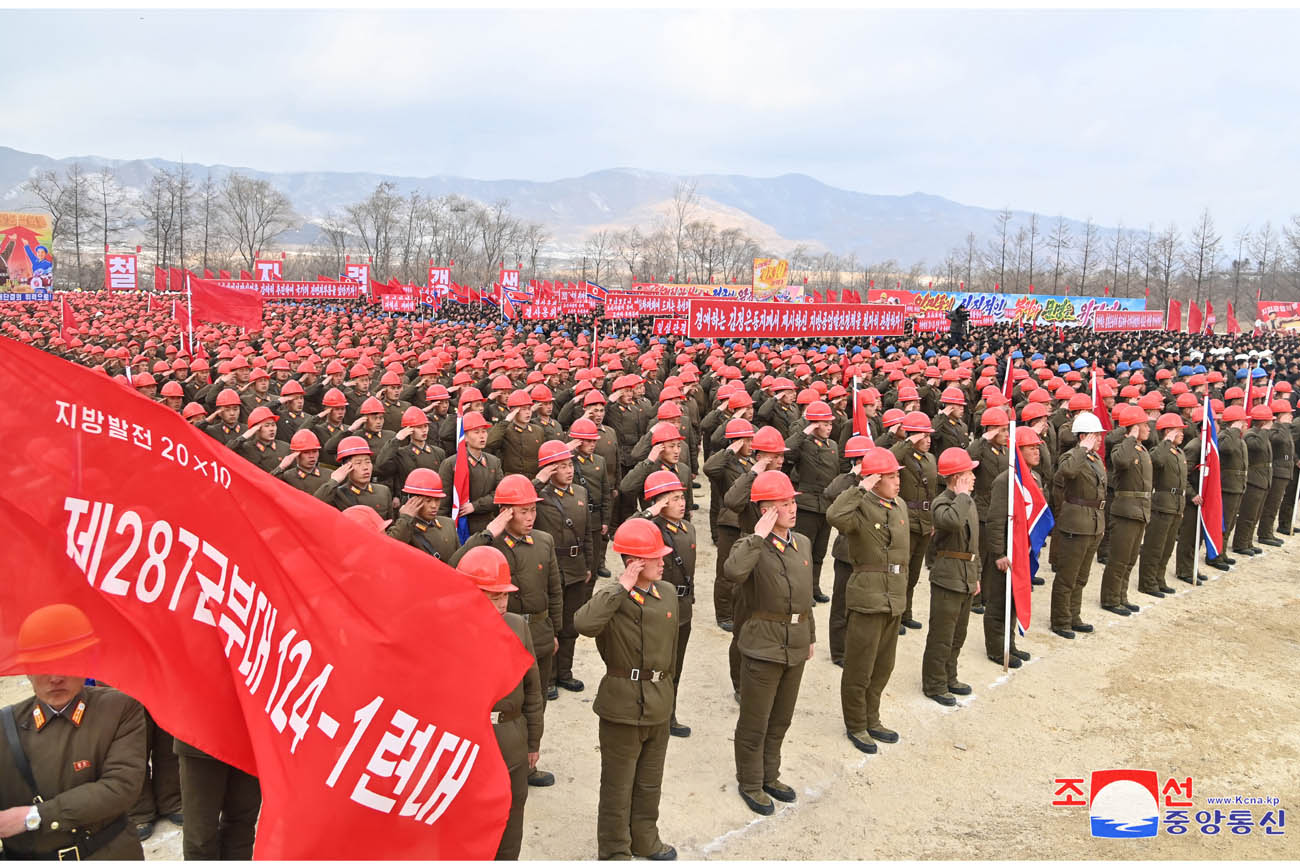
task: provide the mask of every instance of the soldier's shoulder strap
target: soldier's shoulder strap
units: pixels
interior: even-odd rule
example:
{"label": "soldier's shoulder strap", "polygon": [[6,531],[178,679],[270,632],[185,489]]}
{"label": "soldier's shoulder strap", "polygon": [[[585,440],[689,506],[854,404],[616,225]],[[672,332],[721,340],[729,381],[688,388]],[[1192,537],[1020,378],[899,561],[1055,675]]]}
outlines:
{"label": "soldier's shoulder strap", "polygon": [[9,705],[0,709],[0,716],[11,755],[21,777],[33,794],[32,804],[37,804],[43,801],[38,789],[30,763],[19,739],[15,718],[13,706]]}

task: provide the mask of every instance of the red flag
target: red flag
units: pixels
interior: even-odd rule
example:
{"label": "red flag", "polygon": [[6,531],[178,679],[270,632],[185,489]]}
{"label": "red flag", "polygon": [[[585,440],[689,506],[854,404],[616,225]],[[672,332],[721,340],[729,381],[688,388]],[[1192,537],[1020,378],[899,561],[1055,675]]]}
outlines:
{"label": "red flag", "polygon": [[1004,380],[1002,391],[1003,397],[1007,400],[1009,409],[1013,404],[1014,388],[1014,378],[1013,373],[1015,365],[1014,360],[1008,355]]}
{"label": "red flag", "polygon": [[154,267],[154,276],[153,287],[156,292],[167,291],[167,272],[163,269],[159,267]]}
{"label": "red flag", "polygon": [[190,275],[189,284],[191,299],[190,309],[194,318],[201,321],[230,324],[248,328],[262,328],[263,299],[260,291],[227,288],[210,281]]}
{"label": "red flag", "polygon": [[1171,331],[1182,331],[1182,315],[1180,302],[1174,299],[1169,299],[1168,310],[1166,321],[1166,330]]}
{"label": "red flag", "polygon": [[172,303],[172,317],[176,322],[180,332],[182,343],[188,345],[188,349],[192,354],[195,348],[189,344],[191,323],[188,309],[185,301],[174,300]]}
{"label": "red flag", "polygon": [[[0,387],[20,405],[42,409],[0,416],[5,441],[41,441],[39,466],[13,460],[0,473],[0,651],[0,674],[54,673],[101,678],[140,700],[167,731],[225,762],[258,776],[263,798],[255,855],[260,859],[490,858],[496,848],[511,800],[508,780],[488,714],[495,701],[518,683],[531,657],[477,588],[445,564],[356,523],[261,471],[169,410],[86,369],[7,339],[0,339]],[[99,642],[93,647],[45,661],[16,661],[20,624],[32,612],[58,603],[79,607]],[[105,435],[104,415],[121,419],[130,433],[126,442]]]}
{"label": "red flag", "polygon": [[229,271],[223,270],[219,270],[219,278],[223,280],[227,280],[231,279]]}
{"label": "red flag", "polygon": [[168,270],[169,278],[169,285],[170,291],[184,293],[186,290],[184,276],[181,270],[177,268],[171,268]]}
{"label": "red flag", "polygon": [[853,381],[853,434],[863,436],[875,444],[870,431],[870,427],[865,410],[865,404],[866,392],[859,390],[859,380],[856,374]]}
{"label": "red flag", "polygon": [[1012,565],[1010,579],[1018,633],[1025,634],[1030,626],[1032,578],[1038,569],[1038,555],[1054,525],[1054,518],[1032,473],[1019,454],[1018,446],[1009,451],[1012,460],[1011,471],[1012,495],[1010,499],[1012,512]]}
{"label": "red flag", "polygon": [[1187,325],[1187,332],[1190,334],[1200,334],[1203,320],[1201,311],[1195,301],[1191,301],[1188,314]]}
{"label": "red flag", "polygon": [[1213,334],[1216,323],[1216,318],[1211,301],[1207,299],[1205,306],[1204,333],[1207,335]]}
{"label": "red flag", "polygon": [[1228,302],[1226,316],[1226,331],[1228,335],[1233,335],[1241,333],[1241,329],[1235,315],[1235,313],[1232,302]]}
{"label": "red flag", "polygon": [[1097,416],[1105,430],[1109,431],[1113,429],[1112,419],[1100,392],[1100,378],[1098,369],[1095,360],[1092,365],[1091,390],[1092,402],[1092,411]]}
{"label": "red flag", "polygon": [[146,296],[146,310],[147,314],[152,314],[154,311],[154,296],[150,294]]}
{"label": "red flag", "polygon": [[250,281],[254,280],[253,274],[245,270],[241,269],[240,278],[241,281]]}
{"label": "red flag", "polygon": [[68,344],[76,335],[76,325],[71,306],[67,296],[63,295],[61,298],[61,312],[60,337]]}
{"label": "red flag", "polygon": [[1220,456],[1218,440],[1217,423],[1213,414],[1210,397],[1207,393],[1203,408],[1203,425],[1201,433],[1201,467],[1198,479],[1198,491],[1202,497],[1200,512],[1200,528],[1207,547],[1207,558],[1214,559],[1224,552],[1224,521],[1222,497]]}

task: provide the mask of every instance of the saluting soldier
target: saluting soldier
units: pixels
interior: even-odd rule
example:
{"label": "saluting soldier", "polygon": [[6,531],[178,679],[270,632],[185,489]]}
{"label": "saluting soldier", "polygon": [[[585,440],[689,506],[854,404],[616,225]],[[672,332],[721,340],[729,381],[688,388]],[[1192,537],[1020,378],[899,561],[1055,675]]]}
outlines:
{"label": "saluting soldier", "polygon": [[288,443],[294,433],[304,425],[311,416],[303,411],[304,399],[304,390],[301,384],[296,380],[290,379],[283,386],[278,396],[279,410],[279,421],[277,429],[277,438]]}
{"label": "saluting soldier", "polygon": [[1125,431],[1123,438],[1109,453],[1109,468],[1115,480],[1114,524],[1111,533],[1110,554],[1102,577],[1101,604],[1103,609],[1121,616],[1128,616],[1140,608],[1128,602],[1129,578],[1138,559],[1143,532],[1151,516],[1152,466],[1150,454],[1142,443],[1149,431],[1145,412],[1137,406],[1125,405],[1116,408],[1116,424]]}
{"label": "saluting soldier", "polygon": [[509,395],[507,403],[508,411],[489,431],[486,444],[487,452],[499,456],[504,474],[522,474],[532,479],[538,472],[538,449],[546,438],[541,428],[532,423],[532,399],[526,391],[516,390]]}
{"label": "saluting soldier", "polygon": [[[993,482],[989,516],[987,522],[987,537],[983,538],[983,551],[996,570],[982,590],[986,606],[984,617],[984,631],[986,656],[999,665],[1003,663],[1004,640],[1008,651],[1006,662],[1009,668],[1018,668],[1031,657],[1029,653],[1016,647],[1014,623],[1017,609],[1013,593],[1010,606],[1010,619],[1007,618],[1007,574],[1011,565],[1008,555],[1007,523],[1010,471],[1009,465]],[[1042,438],[1028,426],[1016,428],[1016,445],[1020,458],[1030,470],[1041,491],[1043,482],[1037,470],[1041,463]]]}
{"label": "saluting soldier", "polygon": [[228,440],[228,446],[238,454],[268,473],[273,472],[286,457],[291,455],[289,445],[277,437],[277,423],[279,419],[270,409],[264,406],[259,406],[251,411],[248,417],[248,429]]}
{"label": "saluting soldier", "polygon": [[[657,423],[652,431],[652,446],[646,459],[637,463],[628,470],[620,483],[620,494],[632,502],[643,497],[645,479],[654,471],[664,470],[672,472],[680,478],[687,493],[688,508],[690,503],[689,489],[691,482],[689,468],[681,459],[684,437],[679,427],[670,420]],[[642,499],[641,508],[647,504]]]}
{"label": "saluting soldier", "polygon": [[609,535],[615,491],[611,488],[604,456],[595,451],[600,435],[597,425],[588,418],[582,417],[575,420],[569,430],[570,446],[573,453],[575,481],[587,488],[589,515],[587,524],[592,560],[589,566],[597,577],[603,569]]}
{"label": "saluting soldier", "polygon": [[[494,492],[504,476],[499,458],[484,451],[490,423],[479,412],[469,411],[462,416],[461,423],[469,471],[469,501],[460,503],[458,517],[466,516],[470,533],[482,532],[493,518]],[[438,471],[444,491],[454,490],[454,477],[458,458],[454,450],[441,464]],[[441,501],[440,514],[452,515],[452,498],[450,494]]]}
{"label": "saluting soldier", "polygon": [[913,616],[912,599],[933,533],[930,513],[931,503],[938,491],[938,478],[935,456],[930,452],[932,428],[929,418],[923,412],[911,412],[905,418],[902,426],[907,438],[893,446],[892,451],[900,466],[898,496],[904,500],[907,506],[909,522],[909,552],[906,603],[900,624],[900,637],[908,629],[919,629],[922,625]]}
{"label": "saluting soldier", "polygon": [[862,458],[860,482],[839,495],[828,511],[828,520],[847,537],[852,567],[846,590],[847,625],[844,663],[841,681],[841,703],[847,736],[856,748],[871,755],[878,750],[874,742],[897,743],[900,735],[884,726],[880,718],[880,700],[894,666],[900,620],[906,603],[906,576],[910,540],[908,507],[899,496],[899,463],[891,451],[875,447]]}
{"label": "saluting soldier", "polygon": [[741,535],[739,514],[723,503],[723,496],[741,476],[747,474],[754,465],[752,450],[754,431],[749,421],[743,418],[733,418],[725,424],[724,435],[728,441],[727,447],[715,451],[705,462],[704,471],[711,483],[711,501],[719,503],[716,522],[716,565],[713,595],[716,622],[725,632],[733,629],[733,587],[726,577],[725,563],[732,547]]}
{"label": "saluting soldier", "polygon": [[675,860],[677,851],[660,839],[657,823],[664,765],[675,696],[674,673],[677,655],[679,601],[675,587],[663,578],[663,559],[671,550],[663,541],[659,528],[643,518],[631,518],[622,524],[613,537],[614,551],[624,557],[625,570],[617,580],[604,583],[576,613],[575,621],[581,634],[595,638],[598,651],[606,666],[593,707],[599,718],[601,773],[597,822],[598,858],[603,859],[630,859],[635,856],[656,860]]}
{"label": "saluting soldier", "polygon": [[[537,765],[544,728],[544,697],[535,660],[514,689],[492,706],[491,719],[495,735],[510,777],[511,789],[511,809],[496,855],[496,860],[517,860],[521,849],[524,810],[528,791],[528,775]],[[503,617],[506,624],[526,648],[531,651],[532,643],[527,624],[520,614],[508,611],[510,594],[519,591],[512,583],[509,565],[501,552],[494,547],[482,546],[468,551],[457,564],[457,569],[470,577]]]}
{"label": "saluting soldier", "polygon": [[969,431],[963,419],[966,403],[965,395],[959,387],[951,386],[943,390],[940,400],[941,407],[934,417],[931,451],[941,455],[949,448],[956,447],[964,449],[970,445]]}
{"label": "saluting soldier", "polygon": [[685,654],[690,635],[694,600],[694,577],[696,561],[696,533],[694,527],[687,518],[685,491],[680,479],[675,473],[659,470],[646,478],[644,497],[649,504],[641,516],[647,518],[659,529],[665,545],[672,550],[664,556],[663,579],[675,587],[679,602],[677,651],[674,669],[674,708],[670,723],[670,735],[680,737],[690,737],[691,727],[679,723],[676,716],[676,699],[679,692]]}
{"label": "saluting soldier", "polygon": [[330,388],[322,397],[323,409],[316,415],[310,416],[299,429],[311,431],[322,444],[321,462],[331,468],[338,465],[337,442],[342,440],[333,438],[345,429],[344,420],[347,409],[347,401],[342,392],[335,388]]}
{"label": "saluting soldier", "polygon": [[1074,639],[1076,632],[1092,632],[1094,627],[1081,619],[1082,594],[1104,529],[1103,508],[1108,474],[1096,451],[1102,444],[1104,431],[1098,418],[1090,412],[1081,412],[1072,422],[1071,431],[1078,443],[1062,456],[1055,476],[1061,488],[1059,515],[1055,513],[1054,546],[1058,555],[1058,563],[1053,582],[1051,606],[1051,629],[1060,637]]}
{"label": "saluting soldier", "polygon": [[1177,540],[1186,498],[1191,497],[1193,507],[1200,504],[1200,498],[1188,489],[1188,462],[1181,447],[1185,425],[1181,416],[1165,412],[1156,422],[1157,433],[1161,438],[1159,444],[1151,450],[1153,494],[1151,519],[1147,526],[1140,553],[1138,591],[1159,598],[1175,592],[1166,582],[1167,565]]}
{"label": "saluting soldier", "polygon": [[[984,433],[969,446],[968,453],[978,464],[973,494],[981,522],[980,531],[981,537],[988,537],[987,522],[990,518],[990,505],[994,478],[1008,467],[1007,445],[1009,434],[1009,417],[1005,409],[998,406],[984,410],[979,419]],[[981,585],[997,579],[997,568],[988,556],[983,555],[981,565]],[[985,614],[985,608],[981,592],[977,592],[972,607],[972,613]]]}
{"label": "saluting soldier", "polygon": [[311,429],[301,429],[295,432],[289,444],[289,454],[285,456],[271,474],[298,490],[314,495],[326,479],[319,466],[321,447],[318,439]]}
{"label": "saluting soldier", "polygon": [[[842,667],[845,649],[845,634],[847,626],[846,591],[852,567],[847,536],[838,532],[831,549],[833,564],[833,583],[830,606],[828,643],[830,660],[833,664]],[[858,484],[861,478],[861,459],[873,446],[869,437],[855,434],[847,439],[844,446],[844,459],[850,462],[850,469],[836,476],[827,487],[825,493],[827,500],[832,503],[845,491]]]}
{"label": "saluting soldier", "polygon": [[223,444],[229,444],[231,440],[244,433],[245,429],[239,419],[242,405],[238,393],[232,389],[226,388],[217,393],[214,411],[199,425],[202,430]]}
{"label": "saluting soldier", "polygon": [[1272,447],[1267,431],[1272,427],[1274,416],[1270,406],[1256,405],[1249,409],[1250,426],[1243,436],[1247,451],[1246,490],[1240,502],[1238,518],[1233,539],[1232,552],[1250,556],[1261,554],[1263,550],[1254,544],[1258,522],[1272,479]]}
{"label": "saluting soldier", "polygon": [[316,498],[326,502],[341,511],[356,505],[370,506],[384,521],[392,518],[392,495],[386,485],[372,482],[372,451],[365,439],[359,436],[351,436],[343,439],[338,445],[338,456],[340,464],[313,494]]}
{"label": "saluting soldier", "polygon": [[430,422],[428,417],[421,409],[411,406],[406,408],[400,419],[400,428],[394,437],[383,441],[375,456],[375,474],[394,490],[403,488],[410,473],[417,468],[426,468],[436,473],[446,455],[442,448],[429,441]]}
{"label": "saluting soldier", "polygon": [[971,494],[974,488],[976,464],[962,446],[952,446],[940,454],[936,469],[946,482],[945,488],[935,497],[930,512],[935,534],[936,558],[930,572],[930,619],[922,665],[922,693],[943,706],[955,706],[955,695],[970,695],[973,688],[958,679],[957,662],[966,637],[972,600],[979,582],[979,558],[980,544],[978,512]]}
{"label": "saluting soldier", "polygon": [[438,475],[432,468],[420,467],[413,470],[407,475],[402,491],[409,496],[399,510],[398,516],[385,530],[387,535],[445,562],[451,561],[459,546],[454,525],[450,519],[440,519],[437,515],[445,493]]}
{"label": "saluting soldier", "polygon": [[830,500],[825,497],[825,489],[838,473],[839,467],[838,447],[831,435],[831,425],[834,417],[829,405],[821,400],[809,402],[803,419],[809,423],[802,429],[794,431],[786,440],[788,472],[801,497],[798,501],[796,530],[811,540],[814,587],[813,596],[815,604],[828,602],[831,598],[823,592],[820,583],[821,570],[829,542],[830,526],[825,517],[825,512]]}
{"label": "saluting soldier", "polygon": [[551,535],[556,545],[556,556],[563,585],[563,616],[558,638],[558,647],[551,681],[545,684],[548,688],[558,686],[573,692],[581,692],[585,684],[573,677],[572,670],[574,651],[578,634],[573,619],[575,613],[591,596],[592,571],[589,566],[591,555],[591,537],[588,531],[589,512],[586,487],[574,484],[574,465],[571,452],[566,442],[551,440],[542,444],[538,454],[539,472],[533,484],[540,498],[537,510],[537,527]]}

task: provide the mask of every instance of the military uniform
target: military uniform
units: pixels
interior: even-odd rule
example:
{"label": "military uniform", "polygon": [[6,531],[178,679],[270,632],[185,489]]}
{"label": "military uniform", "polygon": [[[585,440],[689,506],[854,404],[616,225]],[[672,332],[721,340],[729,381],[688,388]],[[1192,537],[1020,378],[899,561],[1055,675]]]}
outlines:
{"label": "military uniform", "polygon": [[1109,453],[1111,471],[1115,478],[1114,524],[1111,535],[1111,549],[1102,577],[1101,602],[1102,608],[1129,607],[1128,592],[1130,575],[1138,559],[1143,533],[1151,517],[1152,463],[1149,451],[1133,436],[1126,436]]}
{"label": "military uniform", "polygon": [[[1017,656],[1015,627],[1008,627],[1014,622],[1016,610],[1014,594],[1010,608],[1012,621],[1007,620],[1007,573],[996,567],[997,560],[1007,555],[1007,516],[1010,510],[1008,501],[1010,473],[1009,467],[993,480],[988,519],[986,523],[987,534],[981,536],[982,546],[982,560],[991,564],[993,570],[991,578],[983,578],[982,594],[986,608],[984,619],[985,655],[1000,662],[1003,657],[1004,639],[1011,654]],[[1041,480],[1036,477],[1037,482],[1041,485]]]}
{"label": "military uniform", "polygon": [[34,696],[11,706],[19,743],[27,757],[38,790],[32,791],[23,779],[6,737],[0,734],[0,809],[33,806],[35,797],[42,824],[37,830],[22,832],[3,840],[4,859],[61,859],[60,852],[68,859],[143,860],[144,854],[134,825],[126,819],[144,785],[147,756],[146,713],[141,705],[127,695],[108,687],[87,687],[58,713]]}
{"label": "military uniform", "polygon": [[833,439],[820,437],[797,430],[788,437],[785,463],[789,477],[799,495],[796,499],[797,510],[796,531],[808,537],[812,545],[811,554],[815,598],[823,595],[820,580],[822,565],[829,545],[830,526],[825,517],[825,511],[830,502],[825,495],[825,488],[839,473],[839,452]]}
{"label": "military uniform", "polygon": [[387,535],[426,553],[444,562],[449,562],[460,546],[454,526],[450,519],[436,517],[427,522],[413,516],[399,513],[397,517],[385,530]]}
{"label": "military uniform", "polygon": [[[1295,470],[1296,454],[1289,424],[1285,425],[1275,421],[1273,427],[1267,431],[1272,450],[1272,478],[1261,511],[1258,534],[1261,540],[1276,540],[1276,532],[1278,525],[1278,517],[1284,503],[1284,498]],[[1288,499],[1285,504],[1289,508],[1292,502]]]}
{"label": "military uniform", "polygon": [[1058,563],[1052,587],[1051,626],[1054,630],[1070,631],[1081,623],[1082,594],[1104,529],[1103,509],[1107,477],[1107,471],[1097,454],[1077,445],[1062,456],[1055,477],[1060,488],[1059,511],[1053,515],[1056,519],[1053,546],[1058,555]]}
{"label": "military uniform", "polygon": [[[496,855],[496,860],[515,860],[519,858],[523,829],[523,817],[528,789],[528,755],[539,752],[544,728],[544,697],[537,667],[534,662],[513,690],[492,707],[491,718],[498,745],[509,774],[512,798],[510,812]],[[531,652],[531,641],[527,624],[521,616],[507,611],[503,621]]]}
{"label": "military uniform", "polygon": [[[980,543],[978,513],[973,499],[968,493],[956,494],[946,487],[934,500],[930,514],[935,532],[936,558],[930,572],[930,619],[922,665],[923,692],[929,697],[948,693],[953,686],[962,687],[957,675],[958,658],[966,637],[972,600],[979,581],[979,559]],[[990,618],[986,611],[985,620],[986,634]]]}
{"label": "military uniform", "polygon": [[178,739],[174,743],[174,749],[179,758],[182,796],[185,819],[183,838],[183,852],[185,860],[251,860],[254,846],[257,820],[262,801],[260,785],[257,778],[221,761]]}
{"label": "military uniform", "polygon": [[561,627],[558,634],[559,646],[551,679],[542,685],[548,687],[559,681],[571,681],[573,657],[578,634],[573,619],[575,613],[591,596],[593,571],[588,564],[592,559],[591,539],[588,529],[589,512],[586,487],[573,483],[562,489],[553,483],[533,483],[541,500],[537,506],[536,527],[549,533],[555,541],[555,552],[563,586],[563,613]]}
{"label": "military uniform", "polygon": [[682,459],[675,464],[653,462],[647,459],[637,463],[626,472],[619,485],[620,495],[630,502],[639,502],[642,510],[649,504],[644,499],[644,482],[651,473],[657,471],[670,471],[678,477],[684,488],[688,509],[692,501],[691,492],[692,481],[688,466]]}
{"label": "military uniform", "polygon": [[590,456],[574,453],[574,480],[586,488],[589,513],[587,525],[592,559],[589,565],[595,576],[604,565],[608,540],[601,527],[611,525],[615,491],[610,484],[610,479],[604,457],[594,451]]}
{"label": "military uniform", "polygon": [[816,638],[812,607],[811,541],[794,531],[785,539],[748,535],[735,543],[726,562],[727,575],[737,587],[737,603],[747,614],[742,624],[738,616],[735,626],[738,650],[743,657],[739,678],[740,708],[734,738],[736,773],[740,789],[749,796],[763,798],[762,786],[779,782],[782,743],[791,722],[805,663]]}
{"label": "military uniform", "polygon": [[317,488],[313,495],[341,511],[356,505],[366,505],[375,510],[384,520],[392,518],[392,495],[387,486],[371,482],[362,487],[352,483],[349,479],[339,482],[329,477]]}
{"label": "military uniform", "polygon": [[1151,506],[1151,519],[1147,526],[1140,553],[1138,590],[1148,594],[1162,594],[1162,590],[1172,591],[1165,576],[1169,559],[1177,540],[1188,493],[1188,462],[1182,449],[1165,439],[1151,452],[1153,492]]}
{"label": "military uniform", "polygon": [[934,415],[931,453],[942,454],[947,448],[956,447],[966,450],[970,443],[969,431],[961,418],[960,414],[950,416],[944,413]]}
{"label": "military uniform", "polygon": [[[467,518],[469,532],[476,533],[484,531],[496,512],[493,500],[496,487],[504,477],[501,462],[496,456],[485,452],[476,457],[466,449],[469,466],[469,493],[473,511]],[[450,516],[453,502],[454,478],[457,457],[454,453],[444,459],[438,470],[442,486],[446,496],[440,501],[439,512],[445,516]]]}
{"label": "military uniform", "polygon": [[674,707],[672,723],[676,724],[675,709],[686,649],[690,636],[695,598],[696,532],[688,517],[677,523],[659,515],[651,516],[648,512],[642,515],[653,522],[659,529],[664,542],[673,551],[664,557],[663,580],[671,584],[676,591],[679,606],[678,623],[679,630],[674,670]]}
{"label": "military uniform", "polygon": [[533,478],[539,470],[537,453],[545,439],[542,429],[531,422],[524,424],[509,421],[502,417],[489,431],[485,451],[499,456],[504,474],[522,474],[529,478]]}
{"label": "military uniform", "polygon": [[907,505],[909,524],[909,552],[906,602],[901,621],[910,628],[920,627],[913,617],[912,599],[932,536],[931,503],[938,492],[937,462],[933,452],[918,450],[911,440],[904,440],[890,449],[900,464],[900,481],[899,496]]}
{"label": "military uniform", "polygon": [[442,448],[427,440],[423,445],[417,445],[409,439],[403,441],[394,437],[383,441],[374,458],[374,475],[394,491],[401,491],[405,485],[407,477],[415,468],[425,468],[437,472],[446,455]]}
{"label": "military uniform", "polygon": [[1233,552],[1242,552],[1253,547],[1260,515],[1272,481],[1272,446],[1267,431],[1253,426],[1245,432],[1243,437],[1247,450],[1248,461],[1245,492],[1240,503],[1240,509],[1232,546]]}
{"label": "military uniform", "polygon": [[857,484],[839,495],[826,514],[832,525],[847,536],[852,569],[846,588],[847,625],[843,675],[841,679],[841,704],[846,730],[851,734],[883,729],[879,713],[880,699],[894,666],[899,624],[906,605],[906,571],[910,553],[909,509],[902,498],[887,500]]}
{"label": "military uniform", "polygon": [[662,579],[643,589],[626,590],[616,581],[605,582],[577,612],[574,619],[579,633],[595,638],[597,649],[606,666],[593,707],[600,719],[599,732],[601,775],[597,823],[598,855],[599,859],[647,857],[665,848],[657,829],[661,784],[675,696],[674,671],[677,654],[679,604],[675,586]]}
{"label": "military uniform", "polygon": [[725,562],[741,532],[739,515],[723,503],[724,495],[742,475],[749,475],[755,461],[752,456],[739,456],[728,448],[722,448],[711,455],[705,463],[704,472],[711,484],[711,501],[719,503],[719,509],[717,514],[716,563],[713,597],[716,621],[720,626],[733,623],[733,586],[726,576]]}
{"label": "military uniform", "polygon": [[[831,662],[842,666],[845,647],[845,634],[847,627],[847,611],[845,600],[847,585],[852,569],[847,537],[842,533],[837,533],[831,549],[833,565],[833,582],[828,623],[828,648]],[[828,500],[833,503],[840,494],[859,483],[860,476],[852,472],[844,472],[837,476],[827,487],[825,493]]]}
{"label": "military uniform", "polygon": [[[981,436],[973,441],[967,450],[971,458],[980,464],[975,470],[975,484],[972,496],[975,501],[980,519],[980,537],[987,537],[989,531],[987,524],[990,518],[990,504],[995,478],[1008,468],[1008,446],[997,445]],[[981,586],[996,580],[1000,573],[985,552],[981,561]],[[984,608],[982,592],[977,592],[972,606]]]}
{"label": "military uniform", "polygon": [[224,445],[229,445],[232,440],[240,436],[246,429],[242,423],[237,422],[230,426],[218,418],[212,421],[202,421],[197,426],[209,435]]}
{"label": "military uniform", "polygon": [[275,469],[271,474],[293,487],[311,495],[315,493],[329,476],[321,472],[319,464],[309,472],[303,471],[294,461],[285,470]]}
{"label": "military uniform", "polygon": [[783,438],[788,439],[797,431],[801,429],[800,422],[800,411],[795,403],[786,404],[775,397],[769,397],[756,411],[756,428],[765,425],[771,426],[780,432]]}
{"label": "military uniform", "polygon": [[271,473],[275,471],[284,457],[291,453],[288,444],[281,440],[275,438],[268,443],[264,442],[257,436],[247,439],[240,435],[230,439],[227,444],[235,452],[267,473]]}

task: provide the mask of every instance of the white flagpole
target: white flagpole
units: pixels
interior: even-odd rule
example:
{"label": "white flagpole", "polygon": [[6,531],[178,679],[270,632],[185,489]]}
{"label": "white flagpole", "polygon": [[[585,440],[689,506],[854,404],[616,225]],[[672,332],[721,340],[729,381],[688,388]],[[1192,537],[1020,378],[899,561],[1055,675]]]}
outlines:
{"label": "white flagpole", "polygon": [[1011,620],[1013,555],[1014,547],[1014,513],[1016,494],[1015,481],[1017,457],[1017,450],[1015,444],[1015,421],[1012,417],[1009,423],[1008,458],[1008,500],[1006,540],[1006,556],[1009,564],[1005,576],[1003,668],[1005,674],[1009,667],[1010,632],[1013,627]]}
{"label": "white flagpole", "polygon": [[[1203,412],[1199,458],[1201,462],[1198,474],[1198,486],[1197,495],[1202,503],[1197,505],[1197,515],[1195,529],[1193,556],[1193,571],[1191,577],[1191,584],[1194,589],[1198,580],[1204,484],[1208,468],[1207,455],[1209,419],[1212,408],[1209,396],[1207,392]],[[1225,538],[1223,544],[1228,543]]]}
{"label": "white flagpole", "polygon": [[189,272],[187,270],[185,276],[186,282],[187,324],[189,340],[189,351],[192,357],[195,352],[193,330],[192,295]]}

